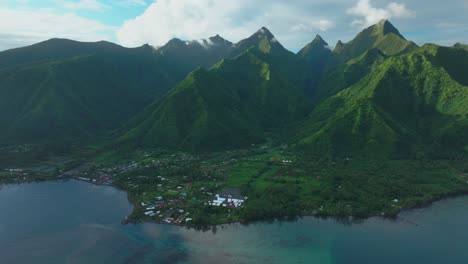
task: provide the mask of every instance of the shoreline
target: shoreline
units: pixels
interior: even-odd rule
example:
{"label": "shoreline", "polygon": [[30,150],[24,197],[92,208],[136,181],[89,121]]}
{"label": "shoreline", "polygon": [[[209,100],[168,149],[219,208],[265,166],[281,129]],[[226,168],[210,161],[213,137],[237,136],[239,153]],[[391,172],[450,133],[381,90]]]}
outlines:
{"label": "shoreline", "polygon": [[370,215],[366,217],[345,216],[323,215],[312,215],[306,214],[302,215],[290,216],[274,217],[265,219],[261,219],[249,221],[235,221],[222,223],[214,225],[193,225],[170,223],[146,220],[128,220],[128,217],[135,211],[135,202],[130,199],[127,190],[124,189],[112,184],[106,184],[73,178],[64,178],[62,179],[40,181],[35,181],[11,183],[0,183],[0,191],[6,185],[15,185],[39,183],[50,182],[60,182],[73,181],[85,183],[97,186],[109,187],[125,193],[128,201],[132,208],[131,213],[121,220],[121,225],[135,224],[144,224],[146,223],[162,225],[183,227],[191,229],[207,231],[224,226],[235,224],[247,225],[256,223],[280,221],[282,222],[295,221],[304,217],[307,217],[319,219],[332,219],[345,224],[359,224],[363,221],[373,218],[378,218],[388,220],[397,221],[399,220],[415,226],[419,225],[410,220],[400,217],[401,213],[408,211],[427,208],[433,205],[434,203],[466,196],[468,196],[468,191],[461,191],[443,195],[441,197],[432,199],[407,208],[401,208],[395,217],[378,215]]}
{"label": "shoreline", "polygon": [[[462,191],[444,195],[439,198],[435,198],[417,205],[399,210],[396,217],[390,217],[378,215],[372,215],[365,217],[346,216],[342,217],[331,215],[310,215],[306,214],[302,215],[277,217],[247,221],[235,221],[212,225],[205,226],[201,225],[191,225],[167,223],[155,221],[141,220],[132,220],[122,219],[122,225],[133,224],[141,224],[148,223],[161,225],[185,227],[190,229],[207,230],[227,225],[236,224],[246,225],[264,222],[277,221],[295,221],[304,217],[309,217],[319,219],[331,219],[348,224],[358,224],[363,221],[372,218],[378,218],[388,220],[397,221],[400,219],[412,225],[418,226],[418,224],[406,219],[400,217],[400,214],[404,212],[413,210],[427,208],[433,205],[434,203],[466,196],[468,196],[468,191]],[[103,186],[108,186],[124,192],[126,193],[127,199],[132,206],[132,214],[135,207],[135,203],[129,199],[128,193],[125,189],[112,185],[100,184],[79,180],[78,181],[86,182],[94,185]],[[352,221],[349,221],[350,217]]]}

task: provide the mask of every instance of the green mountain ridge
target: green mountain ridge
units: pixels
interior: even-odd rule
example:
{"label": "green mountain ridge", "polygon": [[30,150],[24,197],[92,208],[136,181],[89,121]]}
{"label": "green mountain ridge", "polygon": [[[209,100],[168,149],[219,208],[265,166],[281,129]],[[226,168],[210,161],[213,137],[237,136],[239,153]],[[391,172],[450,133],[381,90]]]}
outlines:
{"label": "green mountain ridge", "polygon": [[0,71],[0,127],[3,131],[1,139],[8,141],[33,142],[45,140],[56,140],[73,138],[88,137],[107,130],[116,129],[141,110],[155,98],[162,96],[170,87],[176,83],[176,79],[152,58],[150,53],[138,55],[122,55],[118,57],[102,55],[85,56],[43,63]]}
{"label": "green mountain ridge", "polygon": [[247,50],[253,47],[265,53],[269,53],[281,56],[282,54],[287,53],[291,53],[283,47],[275,37],[266,27],[263,27],[260,29],[247,39],[242,40],[234,45],[234,48],[229,57],[235,57],[243,53]]}
{"label": "green mountain ridge", "polygon": [[61,39],[55,38],[29,46],[4,51],[0,53],[0,70],[7,68],[35,63],[40,63],[64,59],[74,57],[102,54],[117,54],[126,51],[136,50],[140,48],[130,49],[122,47],[116,44],[104,41],[96,42],[81,42],[65,39]]}
{"label": "green mountain ridge", "polygon": [[157,52],[168,65],[176,65],[181,68],[186,74],[198,67],[209,68],[222,59],[228,57],[234,48],[232,43],[224,39],[218,35],[217,35],[206,40],[192,41],[185,41],[175,38],[171,40],[165,45],[157,49]]}
{"label": "green mountain ridge", "polygon": [[384,20],[364,30],[348,43],[339,42],[333,52],[319,35],[296,54],[286,50],[269,30],[263,27],[248,38],[234,44],[218,36],[199,41],[185,41],[173,39],[159,49],[146,45],[138,48],[128,49],[108,42],[86,43],[55,39],[27,47],[0,53],[0,139],[2,143],[41,142],[45,140],[69,140],[91,139],[104,135],[108,146],[125,150],[152,148],[163,148],[197,152],[205,152],[241,148],[264,142],[289,143],[304,152],[330,157],[364,156],[378,158],[445,157],[462,153],[467,150],[468,79],[466,72],[468,65],[466,45],[458,44],[451,48],[428,44],[420,47],[404,38],[389,21]]}
{"label": "green mountain ridge", "polygon": [[313,95],[315,101],[320,101],[330,96],[334,95],[343,90],[356,83],[372,71],[372,69],[385,61],[388,57],[378,49],[372,48],[367,51],[359,57],[337,67],[328,72],[322,79]]}
{"label": "green mountain ridge", "polygon": [[355,155],[362,155],[386,157],[410,157],[422,152],[434,156],[443,156],[452,151],[463,152],[463,148],[468,144],[468,90],[466,77],[460,75],[459,67],[466,67],[468,60],[468,52],[429,45],[419,50],[402,56],[392,57],[373,69],[368,75],[355,84],[324,101],[314,110],[296,138],[300,148],[317,153],[343,157]]}
{"label": "green mountain ridge", "polygon": [[2,132],[0,138],[4,142],[42,142],[59,139],[75,140],[89,138],[98,135],[104,135],[121,127],[155,100],[160,98],[197,66],[210,67],[231,52],[232,44],[217,36],[209,39],[210,50],[198,42],[184,43],[180,45],[173,45],[173,41],[158,49],[147,45],[137,48],[126,48],[107,42],[81,42],[64,39],[53,39],[26,47],[0,52],[0,119]]}
{"label": "green mountain ridge", "polygon": [[407,41],[393,25],[387,20],[383,20],[378,23],[362,31],[351,41],[343,44],[340,40],[333,51],[334,57],[332,65],[341,64],[358,57],[368,50],[374,48],[378,49],[388,56],[392,56],[406,53],[415,50],[418,46],[413,42]]}
{"label": "green mountain ridge", "polygon": [[298,117],[304,117],[307,109],[307,101],[302,83],[304,76],[302,61],[292,53],[286,50],[277,42],[269,43],[274,37],[270,36],[265,29],[262,29],[246,41],[242,41],[237,47],[252,47],[233,59],[224,59],[209,70],[199,69],[193,72],[160,101],[149,107],[143,116],[139,117],[140,123],[136,122],[136,126],[120,138],[120,144],[141,147],[161,147],[196,150],[217,150],[227,148],[245,147],[251,144],[264,141],[265,133],[281,130],[285,124]]}

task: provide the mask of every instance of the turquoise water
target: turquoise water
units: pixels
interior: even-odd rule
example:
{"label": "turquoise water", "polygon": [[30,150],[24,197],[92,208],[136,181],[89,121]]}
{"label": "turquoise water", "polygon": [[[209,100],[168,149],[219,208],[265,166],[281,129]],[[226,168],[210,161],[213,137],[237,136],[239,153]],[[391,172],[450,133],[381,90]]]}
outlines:
{"label": "turquoise water", "polygon": [[236,224],[219,227],[216,231],[201,232],[178,227],[153,224],[123,225],[119,222],[132,210],[125,193],[110,187],[98,186],[76,181],[67,181],[3,186],[0,190],[0,263],[84,263],[88,264],[99,263],[320,263],[377,263],[386,264],[443,263],[468,264],[468,197],[446,200],[426,208],[408,211],[401,214],[403,220],[393,221],[374,218],[352,225],[339,223],[334,220],[323,220],[309,217],[293,222],[274,222],[246,225]]}

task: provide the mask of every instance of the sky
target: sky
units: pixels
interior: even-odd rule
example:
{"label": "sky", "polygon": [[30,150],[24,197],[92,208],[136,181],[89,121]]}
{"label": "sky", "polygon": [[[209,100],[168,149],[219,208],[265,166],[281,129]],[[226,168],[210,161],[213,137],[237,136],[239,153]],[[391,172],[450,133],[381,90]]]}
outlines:
{"label": "sky", "polygon": [[85,41],[107,40],[128,47],[136,47],[147,43],[154,46],[160,46],[175,37],[185,40],[194,40],[208,38],[217,34],[233,42],[246,38],[263,26],[267,27],[285,47],[296,52],[319,34],[333,47],[338,40],[346,42],[352,39],[358,32],[382,19],[389,19],[407,39],[414,40],[417,44],[432,43],[443,45],[452,45],[458,42],[468,43],[468,0],[393,0],[235,0],[41,0],[0,0],[0,50],[24,46],[57,37]]}

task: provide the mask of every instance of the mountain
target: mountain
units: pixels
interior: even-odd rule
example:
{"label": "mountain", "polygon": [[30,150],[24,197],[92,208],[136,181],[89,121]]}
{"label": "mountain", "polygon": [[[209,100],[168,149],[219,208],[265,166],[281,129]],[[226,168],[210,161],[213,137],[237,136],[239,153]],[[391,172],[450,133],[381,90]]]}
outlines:
{"label": "mountain", "polygon": [[321,36],[317,35],[312,42],[308,44],[303,48],[299,51],[297,55],[305,61],[307,65],[308,71],[308,76],[305,82],[308,89],[308,95],[314,95],[315,91],[318,84],[322,78],[332,55],[332,51],[327,42],[322,39]]}
{"label": "mountain", "polygon": [[442,157],[463,153],[468,147],[468,76],[466,72],[468,60],[466,45],[458,44],[451,48],[427,44],[421,47],[405,39],[391,23],[385,20],[362,31],[349,43],[338,42],[334,50],[319,36],[295,54],[284,48],[267,28],[263,27],[246,39],[234,44],[217,35],[206,40],[194,41],[171,40],[159,49],[147,45],[131,49],[107,42],[87,43],[58,39],[0,53],[0,143],[16,143],[88,139],[101,140],[101,135],[111,135],[113,146],[126,150],[158,147],[198,152],[240,148],[267,141],[290,142],[302,151],[328,157],[363,156],[401,158],[423,155]]}
{"label": "mountain", "polygon": [[356,155],[362,155],[370,157],[412,157],[421,153],[437,157],[446,157],[452,153],[462,152],[468,147],[468,79],[463,72],[468,66],[468,52],[461,49],[439,47],[434,45],[427,45],[420,49],[402,56],[388,58],[358,82],[335,95],[325,100],[316,107],[295,137],[295,141],[301,149],[321,155],[344,157]]}
{"label": "mountain", "polygon": [[209,68],[222,59],[228,57],[234,48],[232,43],[224,39],[218,35],[217,35],[206,40],[192,41],[185,41],[175,38],[171,40],[165,45],[157,50],[157,53],[170,65],[176,65],[182,68],[184,72],[188,73],[189,72],[200,66],[205,68]]}
{"label": "mountain", "polygon": [[378,49],[372,48],[357,58],[351,60],[344,64],[338,66],[327,73],[321,80],[313,95],[315,101],[320,101],[330,96],[334,95],[343,90],[356,83],[371,72],[374,68],[384,62],[388,57]]}
{"label": "mountain", "polygon": [[293,121],[304,117],[307,112],[308,102],[304,94],[303,80],[304,74],[302,61],[294,54],[284,49],[281,45],[267,29],[263,28],[249,38],[236,44],[236,49],[248,49],[234,58],[223,60],[209,70],[197,69],[171,91],[160,101],[151,106],[133,122],[133,127],[119,139],[119,145],[129,147],[162,147],[200,151],[205,151],[244,147],[254,143],[263,142],[267,133],[280,131]]}
{"label": "mountain", "polygon": [[104,53],[109,54],[122,52],[125,48],[112,43],[103,41],[97,42],[81,42],[65,39],[51,39],[46,41],[29,46],[9,50],[0,52],[0,69],[9,68],[16,66],[51,61],[80,56],[100,54]]}
{"label": "mountain", "polygon": [[268,53],[274,56],[279,55],[277,56],[282,56],[285,54],[290,52],[286,50],[270,31],[266,27],[262,27],[250,37],[241,41],[234,45],[234,48],[229,57],[235,57],[243,53],[247,50],[253,47],[254,48],[264,53]]}
{"label": "mountain", "polygon": [[118,128],[155,99],[162,96],[170,87],[176,83],[178,77],[157,61],[152,50],[144,48],[127,50],[113,54],[101,54],[69,58],[53,61],[9,68],[0,71],[0,137],[1,141],[24,142],[35,142],[47,140],[57,140],[74,138],[89,137],[98,133]]}
{"label": "mountain", "polygon": [[326,65],[332,54],[332,51],[327,42],[324,41],[321,36],[317,35],[312,42],[308,44],[298,52],[299,57],[305,60],[310,66],[312,71],[320,73],[324,70]]}
{"label": "mountain", "polygon": [[104,134],[119,128],[147,106],[160,98],[171,88],[183,79],[191,71],[199,66],[209,67],[224,57],[230,50],[231,44],[217,36],[204,43],[212,46],[208,49],[197,42],[180,45],[173,45],[174,41],[157,50],[148,45],[137,48],[126,48],[107,42],[88,43],[62,39],[53,39],[27,47],[0,52],[0,141],[5,142],[38,142],[50,140],[90,138],[98,134]]}
{"label": "mountain", "polygon": [[456,43],[454,46],[454,48],[464,49],[464,50],[468,51],[468,45],[465,45],[460,43]]}
{"label": "mountain", "polygon": [[358,57],[368,50],[374,48],[379,49],[384,54],[388,56],[392,56],[409,52],[419,47],[413,42],[406,40],[392,24],[387,20],[383,20],[378,23],[362,31],[351,41],[345,44],[339,41],[335,48],[334,53],[333,65],[344,63],[350,60]]}

